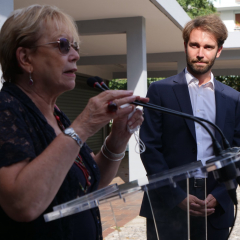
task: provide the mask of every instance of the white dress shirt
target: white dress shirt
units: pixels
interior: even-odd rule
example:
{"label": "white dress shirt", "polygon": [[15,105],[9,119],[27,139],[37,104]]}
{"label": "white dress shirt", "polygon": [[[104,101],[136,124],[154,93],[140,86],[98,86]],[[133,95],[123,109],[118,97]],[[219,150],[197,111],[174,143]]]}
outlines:
{"label": "white dress shirt", "polygon": [[[203,118],[215,124],[216,116],[216,107],[213,76],[211,72],[211,80],[206,83],[199,86],[199,80],[197,79],[188,72],[186,67],[185,70],[185,76],[187,81],[191,102],[193,113],[194,116]],[[195,123],[196,140],[197,144],[197,160],[201,160],[203,165],[205,165],[206,161],[214,156],[213,146],[212,145],[212,140],[210,136],[206,130],[200,125],[196,121]],[[203,178],[206,176],[199,170],[195,178]],[[204,123],[210,130],[214,135],[215,130],[212,126],[204,122]]]}

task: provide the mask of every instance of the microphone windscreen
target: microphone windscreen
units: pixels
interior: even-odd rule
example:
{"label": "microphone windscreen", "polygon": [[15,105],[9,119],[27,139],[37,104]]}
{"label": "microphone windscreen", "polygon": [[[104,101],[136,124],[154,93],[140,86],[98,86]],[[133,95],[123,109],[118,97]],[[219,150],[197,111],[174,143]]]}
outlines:
{"label": "microphone windscreen", "polygon": [[95,78],[93,77],[91,77],[87,79],[87,83],[90,87],[94,87],[94,84],[97,82]]}
{"label": "microphone windscreen", "polygon": [[95,78],[97,82],[101,84],[103,82],[102,78],[101,78],[97,76],[93,77]]}
{"label": "microphone windscreen", "polygon": [[94,77],[96,80],[104,89],[109,90],[110,90],[108,86],[104,83],[103,79],[97,76]]}

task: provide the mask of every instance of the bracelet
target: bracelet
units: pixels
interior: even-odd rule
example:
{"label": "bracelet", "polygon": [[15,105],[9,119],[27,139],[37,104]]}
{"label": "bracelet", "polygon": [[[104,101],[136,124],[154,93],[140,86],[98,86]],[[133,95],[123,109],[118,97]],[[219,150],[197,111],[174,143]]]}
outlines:
{"label": "bracelet", "polygon": [[106,145],[106,141],[108,137],[109,136],[107,136],[104,142],[104,143],[101,148],[101,151],[104,156],[105,157],[111,161],[118,161],[122,160],[125,156],[125,151],[121,153],[117,154],[116,153],[112,153],[107,147]]}
{"label": "bracelet", "polygon": [[69,136],[76,141],[76,142],[80,147],[80,149],[83,145],[84,144],[78,135],[74,130],[73,128],[67,128],[62,132],[66,135]]}

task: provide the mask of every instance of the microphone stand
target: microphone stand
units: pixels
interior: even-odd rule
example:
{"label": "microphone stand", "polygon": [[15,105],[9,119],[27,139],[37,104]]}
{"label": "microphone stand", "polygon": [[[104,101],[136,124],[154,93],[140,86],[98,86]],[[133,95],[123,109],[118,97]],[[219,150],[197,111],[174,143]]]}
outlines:
{"label": "microphone stand", "polygon": [[[183,116],[194,117],[193,122],[194,120],[195,119],[199,119],[200,121],[205,122],[212,126],[216,129],[217,129],[221,136],[223,143],[224,149],[228,149],[231,148],[231,147],[228,141],[219,127],[211,122],[205,119],[180,112],[170,109],[169,109],[159,106],[149,103],[147,103],[148,106],[159,107],[161,111],[165,110],[169,111],[174,112],[178,115],[179,113]],[[96,76],[92,78],[91,78],[90,82],[95,80],[93,88],[94,87],[96,87],[102,90],[102,91],[109,90],[110,90],[108,87],[100,77]],[[145,104],[145,103],[138,101],[136,101],[131,104],[133,104],[141,106],[146,107],[146,104],[145,106],[139,104]],[[95,86],[98,82],[100,85]]]}
{"label": "microphone stand", "polygon": [[[230,148],[230,145],[227,140],[220,128],[214,124],[207,120],[188,114],[177,111],[160,106],[149,103],[145,103],[140,101],[135,101],[130,104],[138,106],[142,106],[142,107],[157,111],[188,119],[189,119],[198,123],[207,131],[210,136],[212,140],[214,153],[216,157],[211,159],[206,162],[208,164],[218,161],[226,157],[226,154],[231,153],[231,152],[236,151],[232,148]],[[237,199],[236,194],[235,187],[232,181],[234,179],[237,177],[236,167],[234,163],[229,163],[228,165],[220,169],[214,170],[213,173],[215,173],[214,176],[219,182],[224,182],[226,186],[230,196],[234,204],[237,204]],[[100,89],[102,91],[109,90],[109,88],[100,83],[99,77],[98,79],[92,77],[87,80],[87,84],[92,87]],[[207,126],[202,122],[206,122],[218,130],[222,138],[224,146],[226,150],[222,150],[221,146]],[[229,154],[230,158],[231,154]],[[240,180],[239,183],[240,186]]]}

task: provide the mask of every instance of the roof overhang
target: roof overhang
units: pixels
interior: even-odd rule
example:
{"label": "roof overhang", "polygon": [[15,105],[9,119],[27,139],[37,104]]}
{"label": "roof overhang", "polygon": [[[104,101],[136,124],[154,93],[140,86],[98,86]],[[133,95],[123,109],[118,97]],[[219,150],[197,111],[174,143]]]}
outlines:
{"label": "roof overhang", "polygon": [[[79,23],[89,21],[93,21],[97,24],[102,21],[112,19],[112,21],[127,18],[129,19],[137,17],[145,18],[146,38],[147,67],[149,73],[151,71],[156,73],[166,71],[170,72],[177,71],[177,63],[180,59],[175,56],[182,56],[185,60],[184,48],[181,31],[184,26],[190,19],[189,17],[179,4],[174,0],[123,0],[119,1],[115,0],[103,0],[99,1],[79,0],[58,1],[54,0],[39,0],[38,4],[46,4],[55,5],[73,17],[73,19]],[[78,71],[86,74],[99,75],[107,79],[111,79],[115,72],[126,72],[127,47],[126,38],[126,32],[111,33],[107,32],[98,34],[88,34],[79,28],[81,43],[81,58],[79,62]],[[233,54],[237,51],[239,56],[240,51],[239,32],[234,33],[230,33],[228,38],[224,45],[224,49],[231,50]],[[225,61],[220,58],[216,62],[214,67],[223,66],[228,69],[238,64],[239,59]],[[15,9],[24,7],[35,3],[35,0],[25,0],[17,1],[15,0],[14,5]],[[164,59],[158,57],[165,54],[168,57]],[[90,33],[93,30],[89,29]],[[171,61],[168,60],[170,57]]]}

